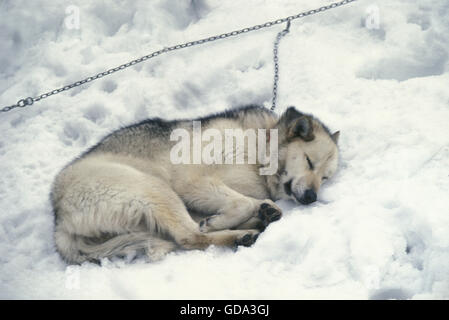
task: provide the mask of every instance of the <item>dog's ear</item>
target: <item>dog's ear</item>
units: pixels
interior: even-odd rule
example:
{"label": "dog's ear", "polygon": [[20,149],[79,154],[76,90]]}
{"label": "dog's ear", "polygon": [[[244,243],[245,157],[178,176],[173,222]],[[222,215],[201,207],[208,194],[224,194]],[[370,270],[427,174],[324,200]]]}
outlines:
{"label": "dog's ear", "polygon": [[288,139],[292,139],[298,137],[302,138],[305,141],[312,141],[315,137],[313,131],[313,122],[311,117],[306,115],[303,115],[298,118],[291,122],[292,123],[288,126],[287,133],[287,137]]}
{"label": "dog's ear", "polygon": [[334,135],[333,133],[331,137],[332,139],[335,143],[336,144],[338,144],[339,137],[340,135],[340,131],[335,132]]}
{"label": "dog's ear", "polygon": [[299,118],[299,117],[303,116],[303,113],[299,112],[294,106],[289,106],[283,115],[283,118],[287,120],[287,121]]}
{"label": "dog's ear", "polygon": [[290,140],[294,138],[301,138],[306,141],[312,141],[315,137],[313,131],[313,124],[312,117],[304,114],[296,109],[296,108],[290,105],[283,114],[280,119],[278,124],[280,129],[284,130],[286,139]]}

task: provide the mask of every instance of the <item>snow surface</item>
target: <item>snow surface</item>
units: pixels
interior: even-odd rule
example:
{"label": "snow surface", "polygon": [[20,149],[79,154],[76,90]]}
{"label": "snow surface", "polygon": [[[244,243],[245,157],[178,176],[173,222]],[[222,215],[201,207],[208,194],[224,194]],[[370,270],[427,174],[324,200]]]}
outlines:
{"label": "snow surface", "polygon": [[[31,107],[0,114],[0,298],[106,298],[311,299],[315,298],[396,299],[449,299],[449,47],[449,0],[408,1],[402,0],[360,1],[353,4],[294,22],[290,33],[281,41],[279,113],[290,104],[316,115],[334,130],[340,130],[341,163],[338,173],[321,191],[318,202],[308,207],[282,201],[283,219],[269,226],[253,247],[232,250],[213,248],[203,251],[178,252],[157,263],[104,261],[102,266],[88,264],[67,268],[55,251],[52,235],[53,219],[48,197],[53,178],[64,165],[114,128],[150,117],[179,118],[194,117],[246,103],[270,103],[273,77],[272,46],[275,36],[284,26],[278,26],[229,39],[164,55],[71,91],[48,98]],[[245,27],[315,8],[332,1],[327,0],[239,1],[202,0],[106,1],[74,0],[66,3],[51,1],[1,0],[0,5],[0,102],[2,106],[12,104],[20,98],[37,95],[108,69],[167,46]],[[68,5],[78,6],[80,13],[80,29],[67,29],[65,22]],[[365,19],[373,4],[379,9],[380,29],[365,28]]]}

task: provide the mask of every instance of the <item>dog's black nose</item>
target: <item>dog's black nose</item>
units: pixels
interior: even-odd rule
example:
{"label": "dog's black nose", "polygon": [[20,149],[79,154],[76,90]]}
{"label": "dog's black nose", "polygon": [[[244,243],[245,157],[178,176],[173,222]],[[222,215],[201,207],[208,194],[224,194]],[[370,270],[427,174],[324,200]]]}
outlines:
{"label": "dog's black nose", "polygon": [[311,189],[307,189],[309,190],[306,190],[303,197],[304,201],[305,204],[309,204],[315,202],[317,199],[317,195],[315,191]]}

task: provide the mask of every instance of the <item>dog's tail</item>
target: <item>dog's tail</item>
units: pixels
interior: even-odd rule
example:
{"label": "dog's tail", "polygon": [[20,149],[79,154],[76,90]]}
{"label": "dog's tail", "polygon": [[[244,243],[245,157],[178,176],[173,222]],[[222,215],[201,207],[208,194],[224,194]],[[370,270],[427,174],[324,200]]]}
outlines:
{"label": "dog's tail", "polygon": [[152,236],[148,233],[140,232],[121,234],[115,236],[104,241],[98,239],[90,238],[69,233],[68,231],[58,227],[55,233],[55,241],[58,252],[67,263],[74,264],[79,264],[86,261],[90,261],[97,262],[103,258],[108,258],[116,256],[127,256],[142,251],[153,261],[161,259],[166,254],[178,248],[173,241],[165,240]]}

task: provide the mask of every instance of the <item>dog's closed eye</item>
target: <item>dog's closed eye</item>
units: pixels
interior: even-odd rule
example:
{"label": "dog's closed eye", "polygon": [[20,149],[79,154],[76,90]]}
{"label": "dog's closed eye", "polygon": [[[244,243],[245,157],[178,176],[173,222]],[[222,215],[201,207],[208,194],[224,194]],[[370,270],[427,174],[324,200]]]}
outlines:
{"label": "dog's closed eye", "polygon": [[310,170],[313,170],[314,168],[314,166],[309,157],[306,155],[306,157],[309,167]]}

